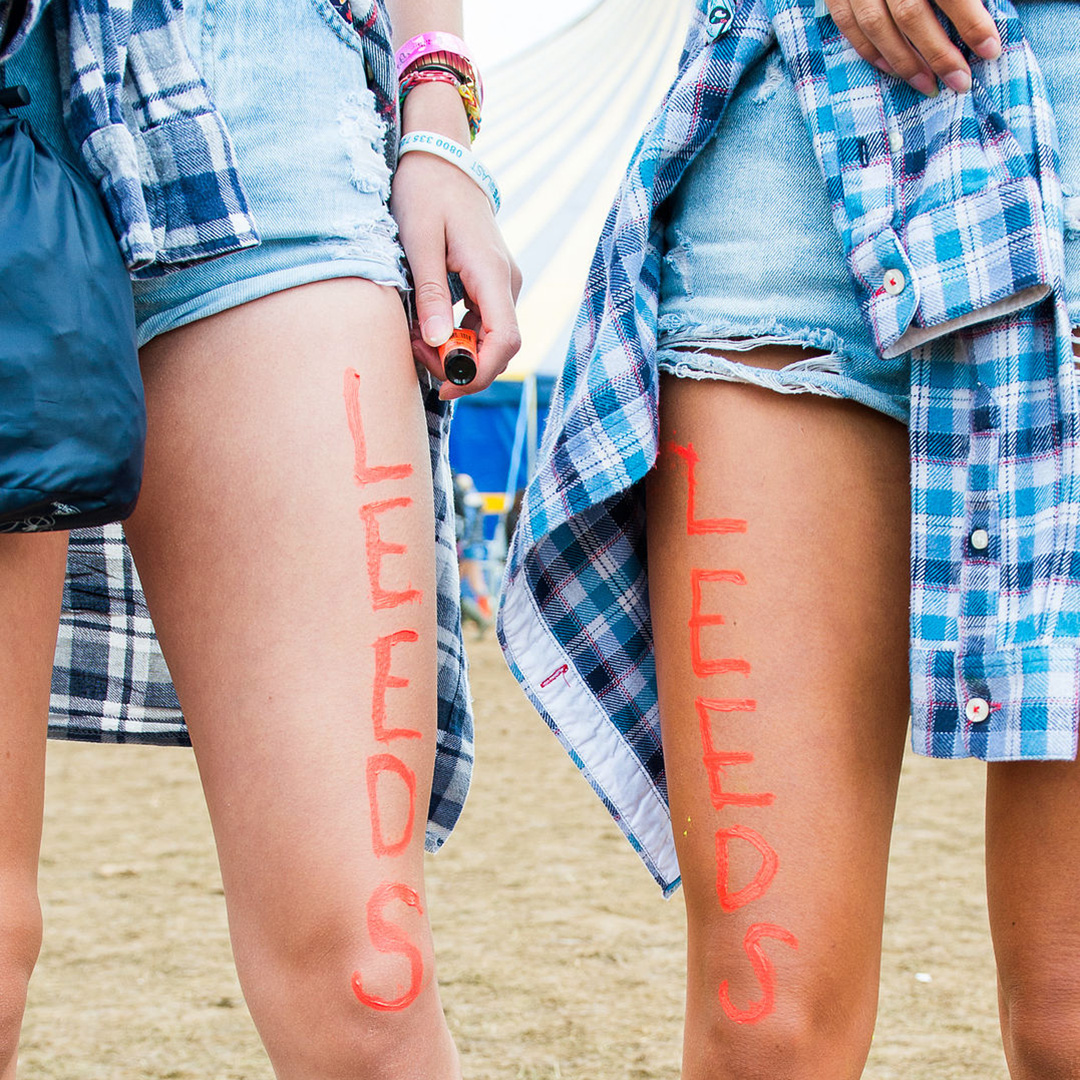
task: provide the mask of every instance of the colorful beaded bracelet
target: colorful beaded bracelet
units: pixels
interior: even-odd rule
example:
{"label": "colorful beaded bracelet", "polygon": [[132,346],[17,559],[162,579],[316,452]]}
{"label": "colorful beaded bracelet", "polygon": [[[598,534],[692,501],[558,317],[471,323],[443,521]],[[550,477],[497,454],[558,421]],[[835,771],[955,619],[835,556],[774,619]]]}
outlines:
{"label": "colorful beaded bracelet", "polygon": [[[397,57],[401,104],[415,86],[430,81],[450,82],[441,75],[455,76],[469,122],[471,139],[475,140],[480,128],[483,102],[483,82],[465,43],[454,35],[443,32],[434,32],[415,36],[398,50]],[[425,73],[438,71],[439,77]]]}

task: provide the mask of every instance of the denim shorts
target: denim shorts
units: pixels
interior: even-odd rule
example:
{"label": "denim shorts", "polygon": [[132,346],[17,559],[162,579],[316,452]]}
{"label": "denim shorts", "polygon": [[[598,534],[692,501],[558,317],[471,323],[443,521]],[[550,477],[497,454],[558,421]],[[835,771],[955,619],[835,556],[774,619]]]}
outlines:
{"label": "denim shorts", "polygon": [[[383,155],[384,128],[367,85],[361,40],[328,0],[184,0],[187,45],[233,138],[239,170],[262,242],[254,247],[133,284],[140,346],[162,333],[266,295],[306,283],[337,277],[359,277],[402,289],[405,283],[395,225],[387,210],[390,176]],[[63,126],[52,8],[5,68],[5,82],[29,87],[33,103],[21,111],[41,139],[79,169],[82,163]]]}
{"label": "denim shorts", "polygon": [[[857,401],[907,423],[910,370],[906,355],[883,361],[863,318],[804,119],[777,47],[745,75],[714,136],[688,168],[668,204],[660,298],[658,356],[660,370],[679,376],[751,383],[786,393],[810,392]],[[1015,6],[1043,73],[1059,130],[1062,180],[1066,197],[1066,298],[1074,326],[1080,326],[1080,47],[1080,0],[1021,0]],[[779,371],[749,366],[707,351],[716,349],[731,356],[761,345],[801,345],[809,354]]]}

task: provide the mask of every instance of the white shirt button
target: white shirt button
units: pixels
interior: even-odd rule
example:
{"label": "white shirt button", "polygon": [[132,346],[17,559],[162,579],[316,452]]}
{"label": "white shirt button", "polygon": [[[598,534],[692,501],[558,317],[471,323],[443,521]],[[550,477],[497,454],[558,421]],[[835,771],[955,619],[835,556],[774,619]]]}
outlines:
{"label": "white shirt button", "polygon": [[973,531],[970,536],[970,545],[976,550],[983,551],[989,547],[990,539],[988,531],[980,528]]}
{"label": "white shirt button", "polygon": [[889,131],[888,140],[890,149],[895,155],[902,151],[904,144],[904,139],[902,131],[897,127]]}
{"label": "white shirt button", "polygon": [[988,719],[990,712],[989,704],[985,699],[979,698],[973,698],[968,701],[965,709],[967,720],[972,723],[981,723]]}
{"label": "white shirt button", "polygon": [[896,295],[902,292],[906,285],[906,278],[903,272],[898,269],[891,269],[885,271],[883,283],[886,293],[890,295]]}
{"label": "white shirt button", "polygon": [[730,2],[720,2],[711,4],[707,15],[707,25],[710,38],[715,39],[727,33],[731,26],[734,18],[734,4]]}

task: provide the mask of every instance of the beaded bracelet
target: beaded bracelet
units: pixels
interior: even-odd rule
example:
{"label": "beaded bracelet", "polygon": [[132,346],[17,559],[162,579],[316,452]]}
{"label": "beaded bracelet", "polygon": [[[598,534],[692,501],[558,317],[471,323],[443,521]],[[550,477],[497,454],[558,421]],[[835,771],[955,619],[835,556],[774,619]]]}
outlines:
{"label": "beaded bracelet", "polygon": [[473,154],[470,149],[455,141],[439,134],[425,131],[414,131],[404,136],[399,144],[398,155],[399,159],[409,152],[425,152],[441,158],[457,167],[470,176],[487,196],[495,213],[499,211],[501,204],[500,194],[496,182],[489,172]]}

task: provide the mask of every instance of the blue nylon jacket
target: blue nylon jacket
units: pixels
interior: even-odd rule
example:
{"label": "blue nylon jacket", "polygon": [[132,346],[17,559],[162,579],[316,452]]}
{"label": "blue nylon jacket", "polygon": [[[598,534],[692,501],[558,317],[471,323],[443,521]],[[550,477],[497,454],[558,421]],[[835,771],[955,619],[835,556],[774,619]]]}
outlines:
{"label": "blue nylon jacket", "polygon": [[[1063,219],[1055,124],[1038,67],[1010,0],[988,0],[1005,46],[1000,60],[973,62],[973,91],[926,98],[862,61],[815,0],[699,1],[677,77],[640,141],[598,246],[546,431],[539,470],[527,491],[504,582],[499,635],[514,673],[666,892],[679,882],[667,804],[648,604],[642,480],[657,458],[657,309],[664,230],[655,212],[715,129],[742,74],[777,42],[798,94],[865,318],[883,356],[910,352],[912,523],[910,662],[914,746],[925,754],[993,759],[1074,758],[1077,748],[1080,587],[1077,378],[1064,299]],[[890,270],[903,273],[904,288],[884,288]]]}

